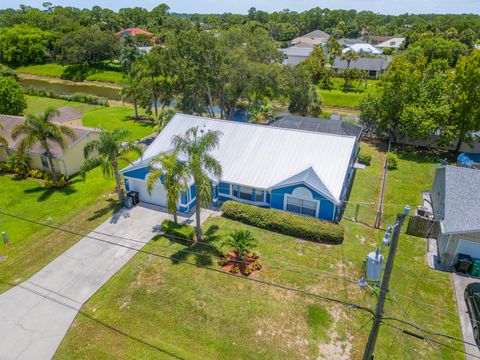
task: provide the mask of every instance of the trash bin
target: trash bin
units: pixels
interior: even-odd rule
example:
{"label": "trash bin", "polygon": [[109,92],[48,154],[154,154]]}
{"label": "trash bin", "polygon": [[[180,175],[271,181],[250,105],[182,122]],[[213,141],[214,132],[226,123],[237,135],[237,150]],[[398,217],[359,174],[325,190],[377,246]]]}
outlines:
{"label": "trash bin", "polygon": [[455,268],[457,272],[465,273],[469,273],[471,269],[473,264],[473,260],[471,256],[463,254],[458,254],[458,258],[456,263]]}
{"label": "trash bin", "polygon": [[473,259],[473,264],[470,270],[470,274],[473,276],[478,277],[480,277],[480,259]]}
{"label": "trash bin", "polygon": [[125,205],[125,206],[127,209],[131,209],[133,206],[133,202],[132,197],[128,196],[127,196],[124,201]]}
{"label": "trash bin", "polygon": [[135,191],[130,191],[129,193],[128,191],[127,197],[130,197],[132,199],[132,203],[133,205],[137,205],[139,202],[139,193]]}

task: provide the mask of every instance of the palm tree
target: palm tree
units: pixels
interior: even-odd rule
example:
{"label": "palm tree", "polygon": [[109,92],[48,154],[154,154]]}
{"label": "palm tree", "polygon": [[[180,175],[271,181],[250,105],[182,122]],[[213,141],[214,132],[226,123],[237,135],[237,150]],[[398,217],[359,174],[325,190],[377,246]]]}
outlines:
{"label": "palm tree", "polygon": [[200,226],[201,218],[200,216],[201,208],[207,206],[211,200],[211,186],[209,177],[206,172],[220,179],[222,171],[221,164],[209,153],[219,145],[219,140],[222,133],[219,131],[207,131],[201,130],[197,127],[193,127],[186,131],[184,136],[177,135],[173,137],[172,142],[176,151],[186,156],[186,164],[189,169],[194,181],[196,196],[196,231],[197,241],[201,241],[202,234]]}
{"label": "palm tree", "polygon": [[37,115],[28,114],[24,122],[15,126],[11,134],[12,138],[15,140],[20,136],[24,136],[20,142],[17,151],[24,152],[30,150],[36,143],[40,142],[45,152],[52,175],[53,181],[57,181],[57,176],[53,162],[53,155],[50,149],[50,143],[57,143],[63,151],[68,147],[66,136],[75,141],[76,137],[76,133],[69,127],[53,123],[51,119],[60,113],[55,108],[49,108],[42,113]]}
{"label": "palm tree", "polygon": [[347,69],[350,69],[350,65],[352,61],[355,61],[359,59],[359,55],[354,51],[353,50],[349,50],[347,51],[341,55],[341,59],[347,61]]}
{"label": "palm tree", "polygon": [[104,176],[109,178],[113,175],[115,178],[119,200],[121,203],[124,199],[122,191],[122,185],[118,167],[119,160],[124,160],[129,161],[125,156],[132,152],[142,156],[142,149],[134,143],[125,141],[129,137],[130,133],[121,127],[112,131],[103,131],[100,135],[100,139],[89,142],[84,149],[85,162],[81,169],[81,173],[85,178],[86,172],[96,167],[101,166]]}
{"label": "palm tree", "polygon": [[137,98],[140,90],[138,84],[138,79],[135,78],[130,75],[128,75],[127,80],[122,89],[120,92],[120,96],[122,97],[122,101],[125,101],[131,98],[133,102],[134,109],[135,115],[135,119],[139,118]]}
{"label": "palm tree", "polygon": [[222,246],[228,246],[232,248],[232,249],[240,259],[245,261],[248,259],[248,255],[258,244],[258,242],[254,236],[250,231],[246,230],[237,230],[231,233],[230,233],[228,238],[223,242]]}
{"label": "palm tree", "polygon": [[163,185],[167,192],[167,206],[168,210],[173,216],[175,224],[177,221],[177,201],[182,191],[188,191],[189,170],[185,164],[177,160],[177,153],[164,153],[152,159],[150,163],[151,171],[147,181],[147,188],[150,195],[155,185],[160,178],[163,177]]}

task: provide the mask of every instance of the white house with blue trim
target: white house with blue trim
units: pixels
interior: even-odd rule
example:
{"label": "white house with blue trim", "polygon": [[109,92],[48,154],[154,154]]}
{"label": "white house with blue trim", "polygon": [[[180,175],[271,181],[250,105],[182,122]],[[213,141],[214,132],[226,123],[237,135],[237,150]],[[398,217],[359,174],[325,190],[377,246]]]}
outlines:
{"label": "white house with blue trim", "polygon": [[[160,180],[150,195],[146,185],[150,170],[150,160],[159,154],[172,151],[172,138],[176,135],[183,135],[189,128],[196,127],[204,131],[217,130],[222,132],[219,145],[212,153],[222,166],[222,175],[220,179],[211,178],[212,184],[213,205],[217,206],[223,201],[234,200],[250,204],[287,211],[330,221],[337,221],[353,176],[355,159],[358,151],[358,142],[356,137],[298,130],[177,114],[172,119],[146,150],[142,157],[121,171],[124,177],[127,191],[138,191],[141,202],[166,207],[167,200],[166,193]],[[192,179],[188,192],[182,194],[178,201],[178,211],[184,213],[194,209],[196,196]]]}

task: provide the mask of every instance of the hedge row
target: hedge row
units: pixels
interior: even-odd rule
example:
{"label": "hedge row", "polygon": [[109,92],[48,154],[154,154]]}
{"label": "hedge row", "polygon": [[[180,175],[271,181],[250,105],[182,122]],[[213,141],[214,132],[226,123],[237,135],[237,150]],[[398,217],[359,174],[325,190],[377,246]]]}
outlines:
{"label": "hedge row", "polygon": [[190,241],[194,239],[195,231],[193,227],[188,225],[179,224],[169,220],[165,220],[161,225],[163,230],[165,234],[174,237],[179,238]]}
{"label": "hedge row", "polygon": [[225,217],[261,228],[308,240],[325,243],[340,244],[343,240],[344,234],[344,230],[342,226],[334,223],[322,221],[317,219],[289,213],[279,210],[262,208],[233,201],[227,201],[222,205],[221,209]]}

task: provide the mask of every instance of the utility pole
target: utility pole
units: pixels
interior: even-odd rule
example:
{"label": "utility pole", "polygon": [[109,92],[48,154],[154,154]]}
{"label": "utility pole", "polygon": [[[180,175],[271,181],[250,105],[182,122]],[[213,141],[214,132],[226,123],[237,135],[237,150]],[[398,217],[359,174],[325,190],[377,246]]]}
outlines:
{"label": "utility pole", "polygon": [[405,219],[408,215],[411,207],[405,206],[403,214],[398,214],[396,223],[395,225],[389,252],[381,285],[380,292],[373,320],[371,331],[364,351],[363,360],[369,360],[373,359],[373,353],[378,335],[379,329],[382,319],[384,306],[388,292],[389,283],[393,268],[395,255],[398,245],[399,237],[401,232],[401,228]]}

